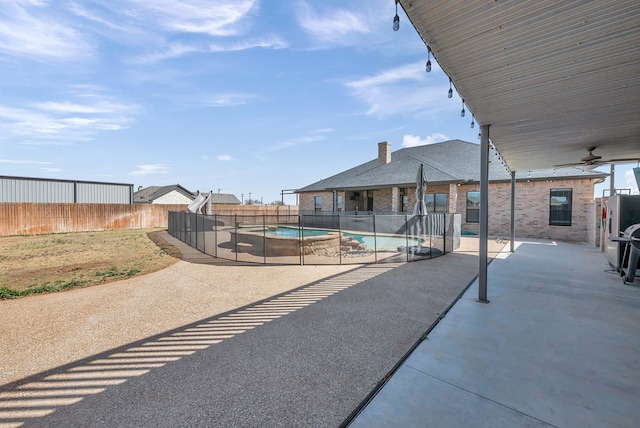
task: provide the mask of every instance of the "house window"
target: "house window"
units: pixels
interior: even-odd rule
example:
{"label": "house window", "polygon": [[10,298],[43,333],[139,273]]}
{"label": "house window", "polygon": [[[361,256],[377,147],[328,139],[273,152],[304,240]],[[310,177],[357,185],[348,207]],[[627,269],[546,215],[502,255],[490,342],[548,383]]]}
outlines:
{"label": "house window", "polygon": [[466,215],[466,223],[479,223],[479,213],[480,195],[480,191],[473,191],[467,192]]}
{"label": "house window", "polygon": [[321,211],[322,209],[322,196],[315,196],[314,199],[314,211]]}
{"label": "house window", "polygon": [[337,202],[336,200],[337,205],[337,209],[338,211],[342,211],[343,205],[343,196],[341,195],[337,195]]}
{"label": "house window", "polygon": [[550,192],[549,219],[549,225],[562,226],[571,226],[572,210],[572,189],[551,189]]}
{"label": "house window", "polygon": [[448,194],[425,194],[425,202],[428,213],[446,213],[448,204],[447,203]]}

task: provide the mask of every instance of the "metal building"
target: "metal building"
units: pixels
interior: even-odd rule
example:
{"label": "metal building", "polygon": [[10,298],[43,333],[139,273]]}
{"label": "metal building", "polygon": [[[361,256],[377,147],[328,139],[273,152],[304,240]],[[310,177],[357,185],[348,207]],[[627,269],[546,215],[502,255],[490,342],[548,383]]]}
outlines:
{"label": "metal building", "polygon": [[37,203],[89,203],[112,204],[128,204],[133,203],[133,184],[51,179],[22,177],[0,176],[0,203],[32,202]]}

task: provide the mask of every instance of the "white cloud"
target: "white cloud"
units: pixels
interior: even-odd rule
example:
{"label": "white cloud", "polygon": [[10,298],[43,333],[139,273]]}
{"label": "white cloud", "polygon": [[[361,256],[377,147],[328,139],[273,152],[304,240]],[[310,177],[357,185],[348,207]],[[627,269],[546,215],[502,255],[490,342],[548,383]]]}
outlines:
{"label": "white cloud", "polygon": [[283,49],[289,47],[289,43],[277,36],[272,35],[264,38],[249,40],[244,40],[226,44],[209,44],[209,51],[214,52],[228,52],[249,50],[254,48],[277,49]]}
{"label": "white cloud", "polygon": [[423,138],[409,134],[403,136],[402,147],[413,147],[432,144],[449,140],[449,137],[443,134],[439,133],[435,133],[430,135]]}
{"label": "white cloud", "polygon": [[37,140],[25,140],[27,141],[23,141],[19,142],[20,145],[29,147],[42,146],[64,146],[69,145],[72,143],[61,141],[57,141]]}
{"label": "white cloud", "polygon": [[422,62],[417,62],[385,70],[375,75],[356,80],[350,81],[345,84],[353,96],[367,106],[366,115],[382,117],[411,112],[425,111],[429,114],[451,110],[453,105],[445,96],[449,86],[443,79],[433,80],[442,74],[428,76],[424,71]]}
{"label": "white cloud", "polygon": [[0,105],[0,131],[24,138],[23,145],[38,145],[69,144],[75,141],[85,141],[93,139],[99,132],[120,130],[128,127],[140,110],[139,106],[115,101],[101,93],[92,91],[84,88],[81,93],[73,96],[74,100],[64,100],[33,102],[22,107]]}
{"label": "white cloud", "polygon": [[629,189],[631,189],[632,193],[637,194],[639,189],[638,188],[638,184],[637,184],[635,175],[633,171],[633,169],[631,169],[627,171],[626,170],[624,175],[626,184],[627,185]]}
{"label": "white cloud", "polygon": [[228,155],[219,155],[218,154],[217,159],[223,161],[228,161],[232,160],[232,157]]}
{"label": "white cloud", "polygon": [[243,33],[242,20],[257,8],[257,0],[218,0],[214,1],[204,0],[167,0],[158,2],[145,0],[131,0],[121,8],[122,13],[127,13],[142,22],[151,21],[167,30],[180,33],[199,33],[214,36],[227,36]]}
{"label": "white cloud", "polygon": [[322,128],[317,130],[314,132],[321,134],[327,133],[331,133],[335,131],[334,130],[333,128]]}
{"label": "white cloud", "polygon": [[160,174],[164,174],[168,173],[169,169],[167,165],[161,164],[145,164],[141,165],[136,165],[136,170],[129,173],[129,175],[133,175],[137,176],[141,175]]}
{"label": "white cloud", "polygon": [[322,128],[317,130],[313,131],[308,135],[298,137],[283,141],[265,150],[267,152],[272,152],[294,147],[299,145],[312,143],[322,141],[326,139],[326,134],[333,132],[333,129],[327,128]]}
{"label": "white cloud", "polygon": [[188,54],[200,52],[204,52],[205,49],[198,46],[177,42],[167,44],[162,51],[154,53],[138,56],[135,61],[136,63],[147,64],[156,63],[168,59],[178,58]]}
{"label": "white cloud", "polygon": [[40,1],[30,2],[0,2],[0,51],[8,55],[27,58],[42,62],[53,61],[73,61],[84,60],[93,55],[93,49],[83,35],[61,17],[53,15],[48,3]]}
{"label": "white cloud", "polygon": [[247,104],[250,101],[257,98],[255,95],[240,93],[228,93],[224,94],[219,94],[211,96],[206,102],[206,104],[212,107],[227,107]]}
{"label": "white cloud", "polygon": [[28,165],[47,165],[52,163],[50,162],[45,161],[27,160],[5,159],[0,159],[0,164],[7,164]]}
{"label": "white cloud", "polygon": [[[305,2],[300,2],[297,7],[295,13],[298,24],[309,34],[315,39],[320,42],[343,45],[356,43],[352,35],[365,35],[372,32],[371,25],[375,24],[365,15],[346,9],[333,9],[323,13],[313,10],[309,4]],[[361,6],[360,8],[354,10],[362,10]]]}

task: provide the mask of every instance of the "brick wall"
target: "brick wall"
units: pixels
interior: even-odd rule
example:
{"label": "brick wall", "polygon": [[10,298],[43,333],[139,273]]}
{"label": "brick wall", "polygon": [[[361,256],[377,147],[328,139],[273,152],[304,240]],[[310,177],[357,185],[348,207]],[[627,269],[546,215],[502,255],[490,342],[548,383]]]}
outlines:
{"label": "brick wall", "polygon": [[[516,183],[515,225],[516,236],[525,237],[594,243],[597,230],[595,204],[593,196],[594,180],[586,178],[581,180],[523,181]],[[491,183],[489,187],[489,235],[508,237],[510,233],[510,214],[511,182]],[[462,214],[462,232],[479,233],[479,223],[466,223],[466,200],[468,191],[479,191],[479,184],[463,185],[449,184],[451,185],[427,185],[427,193],[448,193],[449,212]],[[572,226],[549,226],[550,189],[572,189]],[[392,188],[367,191],[374,196],[374,211],[399,212],[394,207],[394,193]],[[346,211],[353,211],[356,205],[363,211],[366,207],[365,192],[360,192],[360,201],[348,201],[348,191],[344,201]],[[316,194],[310,192],[299,194],[300,210],[313,210],[313,198]],[[411,214],[416,201],[415,188],[409,187],[404,190],[408,200],[405,206],[405,212]],[[323,197],[323,210],[332,210],[332,192],[316,193]]]}
{"label": "brick wall", "polygon": [[376,190],[375,192],[369,191],[369,195],[373,194],[373,203],[374,211],[379,212],[393,212],[393,188],[386,188],[384,189]]}
{"label": "brick wall", "polygon": [[[594,242],[595,226],[593,187],[594,183],[589,179],[583,180],[563,180],[520,182],[516,182],[515,223],[515,234],[519,237],[525,237],[584,242]],[[489,234],[496,236],[510,236],[510,201],[511,183],[492,183],[489,188]],[[549,226],[549,205],[551,189],[572,189],[572,226]],[[468,191],[479,191],[479,185],[459,185],[456,212],[462,213],[462,232],[470,232],[479,233],[479,223],[466,223],[466,195]]]}
{"label": "brick wall", "polygon": [[299,209],[303,211],[314,211],[315,208],[314,201],[315,196],[322,196],[322,211],[333,211],[333,192],[320,192],[314,193],[308,192],[310,193],[301,193],[299,199]]}

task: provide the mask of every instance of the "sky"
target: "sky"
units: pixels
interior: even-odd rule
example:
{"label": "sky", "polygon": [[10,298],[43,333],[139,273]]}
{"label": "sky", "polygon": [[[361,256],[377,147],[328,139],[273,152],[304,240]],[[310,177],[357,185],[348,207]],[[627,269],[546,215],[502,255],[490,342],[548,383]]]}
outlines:
{"label": "sky", "polygon": [[[319,1],[197,0],[0,0],[0,175],[125,183],[140,187],[179,184],[191,191],[231,193],[242,199],[268,203],[281,200],[283,190],[299,188],[376,158],[378,141],[390,141],[392,150],[455,139],[478,143],[478,125],[472,129],[470,113],[461,118],[462,101],[457,94],[448,100],[449,81],[434,60],[431,73],[425,73],[426,47],[400,8],[400,31],[391,30],[395,9],[393,0],[327,0]],[[637,189],[630,164],[616,166],[616,187]],[[606,182],[596,187],[597,197],[610,185]],[[295,197],[285,192],[284,203],[295,204]]]}

